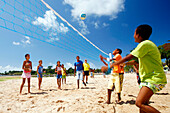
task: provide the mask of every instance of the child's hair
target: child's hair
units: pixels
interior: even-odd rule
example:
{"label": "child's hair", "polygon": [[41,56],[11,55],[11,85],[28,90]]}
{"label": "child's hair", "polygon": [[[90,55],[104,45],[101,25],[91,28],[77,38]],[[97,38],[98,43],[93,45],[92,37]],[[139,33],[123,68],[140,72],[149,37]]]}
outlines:
{"label": "child's hair", "polygon": [[39,60],[39,63],[43,61],[41,60]]}
{"label": "child's hair", "polygon": [[57,63],[59,62],[61,61],[57,61]]}
{"label": "child's hair", "polygon": [[30,54],[25,54],[25,59],[28,55]]}
{"label": "child's hair", "polygon": [[119,52],[120,55],[122,52],[122,50],[118,48],[117,49]]}
{"label": "child's hair", "polygon": [[79,56],[76,56],[76,58],[78,57],[81,58]]}
{"label": "child's hair", "polygon": [[140,36],[144,39],[142,40],[148,40],[150,36],[152,33],[152,27],[146,24],[145,24],[138,26],[136,30],[136,34],[140,34],[138,35]]}

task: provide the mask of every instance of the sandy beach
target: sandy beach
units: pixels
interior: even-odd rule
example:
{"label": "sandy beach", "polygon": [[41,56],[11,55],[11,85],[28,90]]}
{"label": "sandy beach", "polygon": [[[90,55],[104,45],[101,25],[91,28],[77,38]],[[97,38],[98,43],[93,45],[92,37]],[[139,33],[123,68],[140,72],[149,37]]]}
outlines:
{"label": "sandy beach", "polygon": [[[136,81],[136,73],[132,74],[125,74],[124,78],[124,82],[122,94],[122,100],[121,104],[115,104],[115,92],[112,93],[112,104],[105,104],[107,96],[107,89],[108,77],[103,79],[103,76],[99,75],[94,78],[89,78],[89,84],[85,87],[81,82],[81,89],[77,89],[76,81],[76,77],[67,77],[67,84],[62,86],[62,90],[57,90],[56,77],[44,77],[42,84],[42,90],[39,91],[37,87],[37,82],[38,82],[37,78],[31,78],[31,94],[27,94],[27,80],[23,90],[22,95],[19,95],[20,86],[22,79],[17,79],[4,81],[0,82],[0,113],[22,113],[26,112],[31,113],[54,113],[58,112],[73,113],[126,113],[138,113],[138,109],[135,105],[135,101],[139,91],[139,88]],[[151,97],[150,104],[159,110],[163,113],[170,113],[170,85],[169,81],[165,88],[161,91],[155,94]],[[170,79],[170,75],[167,75],[168,82]]]}

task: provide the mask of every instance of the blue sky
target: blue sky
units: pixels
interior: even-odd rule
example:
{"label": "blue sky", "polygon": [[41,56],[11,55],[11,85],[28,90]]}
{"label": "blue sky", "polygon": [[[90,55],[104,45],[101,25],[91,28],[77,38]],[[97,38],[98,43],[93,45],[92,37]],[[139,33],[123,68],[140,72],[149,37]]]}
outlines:
{"label": "blue sky", "polygon": [[[19,3],[23,0],[16,0],[15,7],[21,11],[26,12],[20,14],[7,4],[3,7],[4,8],[0,7],[0,30],[1,37],[0,46],[1,50],[0,63],[0,72],[11,70],[21,70],[22,63],[24,60],[24,56],[27,52],[31,54],[31,60],[35,69],[38,64],[38,60],[42,59],[44,61],[43,64],[46,68],[49,64],[55,66],[57,60],[59,60],[66,65],[67,68],[74,65],[76,55],[80,55],[82,60],[87,59],[92,67],[101,67],[102,65],[98,57],[102,53],[92,46],[79,35],[75,31],[59,18],[52,13],[46,6],[42,4],[40,5],[41,1],[36,2],[37,9],[32,6],[30,11],[26,8],[22,8]],[[105,0],[88,0],[90,1],[82,0],[43,0],[47,3],[58,13],[87,38],[106,53],[112,52],[115,48],[120,48],[123,50],[122,57],[129,53],[129,51],[137,46],[137,43],[134,42],[133,34],[137,26],[141,24],[148,24],[152,26],[153,32],[150,38],[157,46],[166,43],[170,36],[169,32],[170,30],[169,26],[170,24],[170,16],[168,12],[170,9],[169,7],[170,1],[168,0],[161,1],[159,0],[109,0],[111,1]],[[20,33],[18,33],[2,28],[2,26],[5,26],[4,22],[2,18],[24,26],[26,31],[28,27],[29,28],[39,34],[43,36],[28,32],[24,34],[24,31],[18,27],[14,29]],[[81,21],[79,16],[84,12],[87,16],[85,20]],[[22,18],[24,22],[7,14],[6,11],[14,15]],[[31,0],[22,4],[29,7],[31,3],[34,4],[34,0]],[[11,25],[7,20],[6,24],[6,28],[13,28],[12,23]],[[0,0],[0,4],[4,5],[3,0]],[[31,12],[37,12],[37,15]],[[50,22],[45,20],[49,20],[50,15]],[[41,10],[41,5],[43,7]],[[47,15],[45,18],[45,14]],[[26,14],[27,16],[23,15]]]}

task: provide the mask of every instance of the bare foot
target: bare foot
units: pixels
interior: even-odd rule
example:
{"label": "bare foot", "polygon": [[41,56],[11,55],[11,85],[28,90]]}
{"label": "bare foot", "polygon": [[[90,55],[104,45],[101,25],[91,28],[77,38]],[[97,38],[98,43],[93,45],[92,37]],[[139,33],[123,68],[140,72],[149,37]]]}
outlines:
{"label": "bare foot", "polygon": [[121,97],[118,97],[118,102],[122,101],[121,100]]}
{"label": "bare foot", "polygon": [[106,101],[105,103],[107,104],[111,104],[110,101]]}
{"label": "bare foot", "polygon": [[86,87],[86,83],[84,82],[83,83]]}
{"label": "bare foot", "polygon": [[116,104],[120,104],[121,102],[121,98],[117,100],[115,100]]}

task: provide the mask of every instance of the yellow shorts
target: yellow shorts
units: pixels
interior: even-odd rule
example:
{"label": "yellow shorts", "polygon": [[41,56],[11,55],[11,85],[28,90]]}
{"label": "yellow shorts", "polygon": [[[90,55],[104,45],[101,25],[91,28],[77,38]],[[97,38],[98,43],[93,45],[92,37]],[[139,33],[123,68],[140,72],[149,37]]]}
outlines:
{"label": "yellow shorts", "polygon": [[108,85],[108,89],[112,89],[113,87],[114,85],[115,87],[115,89],[116,93],[120,93],[121,91],[120,84],[120,80],[119,73],[112,73],[114,74],[110,74],[110,77]]}

